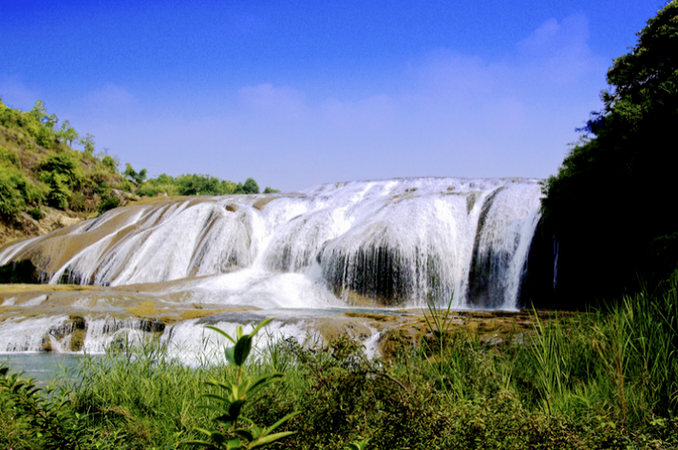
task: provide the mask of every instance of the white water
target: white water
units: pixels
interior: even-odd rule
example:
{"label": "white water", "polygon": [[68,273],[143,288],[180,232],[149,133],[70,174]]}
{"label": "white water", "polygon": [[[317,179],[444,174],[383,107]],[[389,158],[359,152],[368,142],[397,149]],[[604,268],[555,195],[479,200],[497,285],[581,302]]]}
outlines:
{"label": "white water", "polygon": [[[368,299],[384,306],[420,307],[431,296],[446,304],[454,292],[454,308],[482,307],[516,309],[527,254],[539,216],[540,185],[537,180],[422,178],[324,185],[298,194],[214,197],[113,210],[96,219],[83,222],[58,235],[47,235],[9,246],[0,251],[0,265],[38,255],[51,261],[42,269],[49,282],[56,285],[63,277],[77,283],[115,286],[186,279],[163,292],[184,292],[185,301],[255,306],[261,308],[313,308],[348,306]],[[60,262],[60,254],[70,255]]]}
{"label": "white water", "polygon": [[[101,317],[85,316],[86,325],[84,341],[81,349],[73,353],[96,355],[105,353],[107,349],[125,351],[137,348],[146,343],[165,348],[168,356],[177,358],[185,364],[195,367],[204,364],[213,364],[224,360],[223,349],[231,343],[215,332],[204,328],[205,322],[194,319],[175,323],[166,327],[160,332],[155,333],[145,330],[142,320],[128,319],[122,320],[111,317]],[[43,352],[45,341],[49,342],[51,351],[58,354],[72,353],[69,346],[72,337],[71,330],[64,331],[64,326],[68,320],[68,316],[58,316],[14,320],[10,319],[0,323],[0,354],[29,353]],[[254,338],[255,353],[265,351],[268,345],[276,341],[294,337],[302,346],[313,334],[304,321],[288,321],[274,320]],[[254,323],[264,317],[252,317],[251,312],[229,320],[210,320],[209,325],[216,326],[235,338],[238,325],[242,327],[245,334],[252,331]],[[374,345],[368,346],[367,351],[374,355],[375,349]]]}
{"label": "white water", "polygon": [[68,316],[50,316],[23,320],[8,319],[0,323],[0,353],[19,352],[43,352],[48,342],[52,349],[59,352],[64,350],[61,343],[56,338],[54,331],[63,325],[67,320]]}

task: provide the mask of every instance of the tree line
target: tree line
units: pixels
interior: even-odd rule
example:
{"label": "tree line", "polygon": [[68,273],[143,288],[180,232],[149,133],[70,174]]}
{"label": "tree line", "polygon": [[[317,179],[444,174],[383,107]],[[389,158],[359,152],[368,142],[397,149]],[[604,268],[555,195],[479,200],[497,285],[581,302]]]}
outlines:
{"label": "tree line", "polygon": [[603,109],[593,113],[581,131],[580,141],[572,147],[557,173],[544,183],[542,208],[544,233],[551,234],[559,248],[558,272],[560,297],[574,299],[609,298],[619,294],[637,291],[646,283],[652,285],[668,277],[678,267],[678,221],[675,217],[676,193],[675,179],[678,159],[675,132],[678,120],[678,2],[674,0],[667,3],[638,34],[638,42],[627,54],[615,59],[607,74],[608,90],[602,91]]}

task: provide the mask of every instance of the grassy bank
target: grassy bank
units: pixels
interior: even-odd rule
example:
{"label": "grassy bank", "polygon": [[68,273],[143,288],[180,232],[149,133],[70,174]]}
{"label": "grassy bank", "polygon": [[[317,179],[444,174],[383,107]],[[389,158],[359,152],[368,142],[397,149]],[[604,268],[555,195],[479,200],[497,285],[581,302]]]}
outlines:
{"label": "grassy bank", "polygon": [[[571,448],[678,448],[678,420],[676,413],[678,390],[678,280],[677,276],[660,292],[627,298],[617,307],[537,322],[532,332],[505,335],[501,341],[489,343],[445,320],[444,310],[430,317],[430,331],[416,346],[396,335],[387,336],[391,353],[380,359],[368,360],[357,343],[346,338],[308,349],[291,340],[275,343],[245,369],[253,376],[280,371],[285,376],[257,393],[256,401],[246,404],[243,412],[257,424],[270,425],[290,412],[300,412],[280,429],[298,431],[273,447],[300,449],[343,449],[367,439],[366,449]],[[6,373],[3,385],[13,384],[14,389],[0,388],[0,448],[114,448],[155,449],[175,448],[180,441],[202,437],[195,427],[210,427],[216,413],[198,406],[207,400],[200,396],[215,390],[203,382],[208,379],[235,382],[236,368],[223,365],[190,369],[166,357],[162,350],[150,345],[140,350],[125,350],[102,359],[83,359],[78,383],[63,384],[47,394]]]}

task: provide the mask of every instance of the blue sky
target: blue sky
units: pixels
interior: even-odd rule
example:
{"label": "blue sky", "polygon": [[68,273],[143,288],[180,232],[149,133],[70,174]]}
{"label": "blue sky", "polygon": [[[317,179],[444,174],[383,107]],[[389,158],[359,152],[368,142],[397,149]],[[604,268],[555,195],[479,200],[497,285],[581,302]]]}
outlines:
{"label": "blue sky", "polygon": [[600,109],[599,91],[606,88],[605,74],[614,59],[636,44],[636,34],[666,1],[662,0],[534,1],[292,1],[51,1],[3,0],[0,34],[0,94],[5,104],[28,111],[39,98],[62,120],[67,119],[78,132],[94,134],[97,151],[108,152],[138,169],[147,168],[150,176],[203,173],[238,182],[252,176],[261,184],[290,192],[329,182],[416,176],[499,177],[547,177],[554,174],[590,111]]}

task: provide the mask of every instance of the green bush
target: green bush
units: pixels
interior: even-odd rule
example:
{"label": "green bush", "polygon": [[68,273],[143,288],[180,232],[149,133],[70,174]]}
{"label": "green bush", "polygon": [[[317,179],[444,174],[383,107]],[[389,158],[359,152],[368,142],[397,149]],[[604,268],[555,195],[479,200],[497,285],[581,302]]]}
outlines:
{"label": "green bush", "polygon": [[114,173],[117,173],[118,169],[119,162],[117,159],[110,155],[105,155],[101,160],[103,166]]}
{"label": "green bush", "polygon": [[238,368],[235,381],[227,382],[211,379],[204,383],[216,390],[203,396],[212,401],[202,407],[217,412],[217,416],[213,420],[217,426],[210,429],[196,428],[210,440],[184,440],[180,445],[211,449],[246,450],[266,447],[297,432],[285,431],[273,433],[276,429],[294,417],[298,413],[289,413],[268,427],[255,425],[257,423],[243,414],[245,407],[255,399],[255,394],[264,387],[283,377],[282,373],[276,372],[268,373],[258,376],[247,376],[244,367],[246,361],[252,350],[252,340],[259,330],[273,319],[266,319],[254,327],[251,333],[244,335],[241,326],[238,326],[235,338],[218,328],[207,326],[207,328],[217,332],[229,340],[234,346],[225,348],[224,353],[229,365]]}
{"label": "green bush", "polygon": [[561,249],[558,265],[558,295],[580,307],[596,298],[621,298],[621,294],[643,290],[641,280],[665,279],[678,263],[678,257],[674,252],[668,272],[661,272],[668,267],[644,256],[652,250],[654,239],[678,233],[678,226],[670,206],[674,202],[676,155],[666,144],[674,140],[674,128],[678,118],[678,0],[667,3],[638,34],[638,42],[629,52],[615,59],[606,76],[611,91],[602,91],[603,111],[593,113],[584,130],[581,141],[571,149],[555,176],[551,176],[544,184],[542,206],[544,232],[557,238]]}
{"label": "green bush", "polygon": [[86,212],[91,210],[91,206],[86,195],[79,191],[75,191],[77,192],[72,192],[67,201],[68,202],[68,206],[72,211],[79,212]]}
{"label": "green bush", "polygon": [[51,172],[45,171],[40,174],[40,178],[48,187],[47,201],[52,206],[61,209],[66,209],[69,205],[68,200],[72,193],[68,186],[68,182],[66,177],[60,173],[49,171]]}
{"label": "green bush", "polygon": [[69,188],[74,188],[79,186],[83,177],[80,169],[74,157],[66,152],[61,153],[57,153],[50,156],[40,165],[41,172],[48,172],[58,174],[62,181],[66,182]]}
{"label": "green bush", "polygon": [[111,193],[103,195],[97,207],[97,209],[100,214],[109,210],[116,208],[120,206],[121,202],[120,198],[116,197]]}
{"label": "green bush", "polygon": [[44,194],[41,188],[31,183],[15,166],[10,166],[0,165],[0,216],[8,219],[15,216],[28,205],[42,202],[44,198]]}
{"label": "green bush", "polygon": [[[240,435],[242,447],[251,441],[247,435],[236,433],[229,421],[238,412],[239,433],[253,424],[241,420],[244,415],[255,424],[275,425],[278,419],[296,411],[301,412],[276,428],[275,432],[299,431],[278,444],[280,448],[342,450],[348,445],[367,442],[366,449],[588,449],[678,449],[678,419],[676,415],[678,299],[678,277],[655,294],[647,294],[647,299],[629,296],[628,301],[598,312],[541,316],[530,331],[504,335],[495,343],[481,340],[473,331],[461,332],[455,323],[465,318],[435,310],[428,311],[430,328],[422,328],[419,345],[403,339],[389,359],[368,359],[361,344],[345,336],[330,342],[303,346],[293,339],[276,341],[255,358],[248,358],[242,332],[225,356],[232,364],[201,365],[193,370],[168,357],[163,348],[145,343],[133,351],[126,342],[102,358],[84,357],[79,373],[69,388],[71,402],[64,406],[62,417],[86,416],[82,423],[103,445],[104,437],[125,436],[115,442],[123,448],[172,448],[182,441],[210,440],[200,445],[218,447]],[[17,426],[16,414],[2,402],[9,398],[0,391],[0,444],[20,448],[45,448],[36,434]],[[275,389],[261,389],[242,404],[230,396],[279,371],[286,375],[276,379]]]}
{"label": "green bush", "polygon": [[164,192],[167,193],[162,188],[154,186],[149,184],[146,184],[139,189],[134,193],[139,196],[153,197],[160,193]]}
{"label": "green bush", "polygon": [[20,168],[19,159],[16,152],[5,148],[2,146],[0,146],[0,165],[11,166],[15,167]]}
{"label": "green bush", "polygon": [[5,218],[12,218],[20,212],[24,205],[23,199],[17,187],[17,177],[12,173],[4,168],[0,168],[0,214]]}
{"label": "green bush", "polygon": [[35,207],[30,209],[26,212],[35,220],[41,220],[45,215],[44,211],[40,208],[39,207]]}

